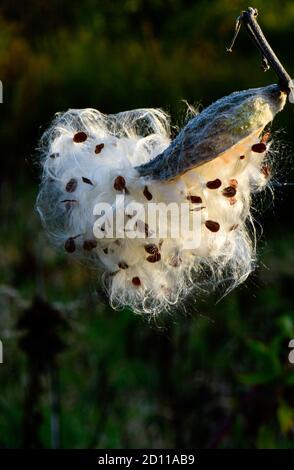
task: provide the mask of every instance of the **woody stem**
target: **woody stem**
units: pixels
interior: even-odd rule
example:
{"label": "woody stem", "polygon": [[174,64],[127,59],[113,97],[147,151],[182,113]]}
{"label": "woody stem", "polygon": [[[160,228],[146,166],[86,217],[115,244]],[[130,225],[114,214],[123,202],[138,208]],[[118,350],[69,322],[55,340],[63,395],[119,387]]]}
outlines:
{"label": "woody stem", "polygon": [[267,59],[268,62],[272,67],[276,73],[279,79],[279,86],[282,91],[289,93],[293,92],[294,89],[291,78],[281,63],[266,39],[256,19],[258,13],[256,9],[250,7],[245,11],[241,15],[237,20],[237,24],[232,44],[228,51],[230,51],[235,41],[237,35],[242,21],[249,35],[253,41],[260,51],[263,57]]}

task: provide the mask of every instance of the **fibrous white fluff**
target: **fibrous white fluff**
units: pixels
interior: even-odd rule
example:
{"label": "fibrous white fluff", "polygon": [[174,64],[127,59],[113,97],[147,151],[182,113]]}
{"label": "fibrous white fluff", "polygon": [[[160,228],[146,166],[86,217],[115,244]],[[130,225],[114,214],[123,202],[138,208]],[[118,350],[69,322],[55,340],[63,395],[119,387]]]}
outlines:
{"label": "fibrous white fluff", "polygon": [[[236,130],[231,130],[235,135],[235,143],[230,143],[223,152],[192,168],[177,168],[178,176],[165,180],[141,173],[140,169],[166,150],[171,144],[169,118],[164,112],[156,109],[143,109],[107,116],[94,109],[72,110],[57,115],[51,126],[42,137],[40,148],[43,173],[37,207],[39,213],[52,241],[72,255],[78,254],[100,269],[104,285],[109,293],[111,305],[115,308],[128,305],[135,311],[154,315],[176,304],[192,291],[210,291],[220,284],[232,287],[245,280],[252,269],[255,257],[255,244],[249,235],[251,194],[264,188],[269,180],[269,167],[265,160],[269,145],[266,137],[261,135],[264,127],[282,107],[274,111],[265,100],[261,100],[259,94],[249,106],[247,97],[247,113],[263,112],[263,121],[251,126],[245,134],[246,122],[242,123],[241,138],[236,137]],[[159,216],[154,227],[137,211],[130,213],[130,202],[140,203],[145,210],[153,203],[165,203],[188,204],[190,216],[197,215],[198,225],[195,232],[183,230],[175,237],[170,231],[175,220],[169,216],[165,218],[164,205],[159,210]],[[123,233],[115,233],[109,238],[104,236],[108,230],[107,209],[101,219],[92,212],[98,203],[110,205],[116,218],[120,203],[126,211],[124,215],[124,224],[131,223],[137,234],[135,238],[127,237],[128,225],[124,226]],[[156,229],[160,222],[167,231],[167,236],[161,237]],[[231,110],[226,108],[220,128],[223,133],[223,123]],[[193,232],[199,243],[192,247]],[[117,196],[125,196],[117,202]],[[243,109],[240,104],[239,115]]]}

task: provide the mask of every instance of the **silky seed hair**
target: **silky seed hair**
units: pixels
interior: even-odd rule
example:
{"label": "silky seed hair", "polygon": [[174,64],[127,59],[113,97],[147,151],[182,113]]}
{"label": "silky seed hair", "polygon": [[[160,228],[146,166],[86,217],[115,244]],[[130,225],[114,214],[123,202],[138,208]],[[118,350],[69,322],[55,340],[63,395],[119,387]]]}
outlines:
{"label": "silky seed hair", "polygon": [[[164,181],[141,175],[137,167],[147,164],[167,149],[171,144],[169,115],[158,109],[141,109],[107,116],[94,109],[71,110],[57,114],[50,127],[43,135],[39,148],[42,176],[36,209],[52,242],[71,256],[78,256],[95,266],[113,308],[131,307],[135,312],[154,316],[163,311],[171,310],[193,292],[194,297],[208,293],[220,286],[225,286],[228,291],[245,280],[254,267],[256,255],[253,218],[251,212],[251,196],[265,188],[270,180],[270,137],[262,134],[263,126],[254,131],[238,145],[232,146],[219,157],[188,170],[169,180]],[[200,216],[200,245],[194,249],[187,247],[187,237],[185,233],[177,238],[170,237],[162,239],[151,238],[150,228],[145,221],[137,220],[137,228],[145,237],[132,239],[115,237],[111,238],[96,239],[93,233],[93,227],[96,220],[93,210],[96,203],[109,203],[113,208],[117,194],[125,195],[125,204],[140,202],[145,208],[150,203],[189,203],[191,215],[195,210]],[[274,116],[268,115],[265,124]]]}

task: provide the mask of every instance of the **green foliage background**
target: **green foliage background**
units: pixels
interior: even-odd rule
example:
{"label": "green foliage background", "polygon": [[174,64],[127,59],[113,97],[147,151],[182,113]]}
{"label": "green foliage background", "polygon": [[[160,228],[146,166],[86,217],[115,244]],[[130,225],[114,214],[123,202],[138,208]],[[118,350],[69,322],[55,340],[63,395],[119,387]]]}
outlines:
{"label": "green foliage background", "polygon": [[[59,310],[67,326],[60,336],[65,345],[54,364],[60,395],[60,446],[65,448],[106,447],[140,448],[151,447],[293,448],[294,426],[294,368],[288,361],[288,343],[294,336],[293,299],[294,259],[292,208],[294,191],[291,187],[276,191],[274,202],[270,196],[262,201],[263,217],[256,215],[265,227],[259,230],[259,268],[244,285],[217,303],[217,295],[186,304],[186,312],[151,323],[127,310],[119,312],[112,311],[97,287],[96,273],[55,252],[48,244],[34,210],[34,202],[38,187],[38,169],[34,159],[38,138],[56,111],[72,108],[95,107],[107,114],[137,107],[162,107],[171,113],[174,124],[180,124],[184,114],[183,100],[204,105],[235,90],[265,85],[276,80],[272,70],[265,74],[258,68],[260,57],[243,31],[232,55],[225,55],[225,46],[231,39],[235,17],[248,5],[238,0],[185,1],[181,0],[122,0],[118,1],[32,0],[0,0],[0,75],[4,88],[4,103],[0,105],[1,180],[0,275],[0,335],[4,348],[4,364],[0,365],[1,388],[0,399],[0,447],[25,447],[27,428],[25,416],[34,416],[26,398],[32,372],[27,351],[21,347],[22,331],[16,326],[37,294],[45,296],[49,304]],[[294,5],[292,1],[256,0],[254,5],[260,10],[260,23],[290,73],[294,74],[293,40]],[[32,439],[28,446],[52,447],[52,408],[50,374],[45,366],[40,373],[41,387],[37,403],[39,421],[36,427],[39,440]],[[277,162],[280,180],[291,180],[293,176],[291,161],[293,140],[293,107],[288,109],[275,120],[279,143]]]}

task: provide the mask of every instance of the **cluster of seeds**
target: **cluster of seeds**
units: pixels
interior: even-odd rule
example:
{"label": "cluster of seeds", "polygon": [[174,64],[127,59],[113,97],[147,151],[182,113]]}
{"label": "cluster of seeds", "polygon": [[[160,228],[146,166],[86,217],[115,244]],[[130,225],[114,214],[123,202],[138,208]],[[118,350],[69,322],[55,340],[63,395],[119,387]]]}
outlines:
{"label": "cluster of seeds", "polygon": [[[113,306],[130,305],[136,310],[154,312],[174,303],[193,287],[192,277],[203,271],[201,267],[218,263],[224,267],[230,262],[233,270],[241,270],[242,262],[248,272],[251,261],[250,247],[244,232],[244,224],[247,214],[243,209],[249,206],[251,192],[270,177],[269,165],[263,161],[268,148],[269,133],[259,140],[253,135],[249,146],[244,146],[242,153],[234,154],[223,160],[221,154],[215,161],[204,164],[187,172],[175,180],[159,182],[139,176],[134,167],[146,148],[146,159],[159,152],[146,136],[145,146],[139,144],[144,138],[136,134],[126,137],[120,134],[116,136],[109,133],[105,117],[95,111],[97,125],[93,125],[93,110],[81,115],[64,117],[55,124],[47,136],[44,160],[44,187],[39,196],[38,207],[46,222],[46,213],[57,214],[48,221],[48,229],[63,246],[67,253],[82,253],[83,257],[91,256],[92,262],[103,267],[111,300]],[[146,206],[150,203],[189,203],[191,215],[195,211],[200,214],[200,246],[186,249],[186,233],[175,239],[171,237],[164,239],[153,237],[153,232],[146,221],[136,220],[135,228],[144,236],[134,239],[107,238],[97,239],[93,233],[94,218],[93,209],[97,202],[106,202],[113,205],[117,195],[125,195],[125,203],[138,202]],[[158,149],[168,145],[169,141],[156,124],[154,131],[157,138]],[[49,190],[45,183],[50,181],[54,183]],[[54,225],[59,228],[54,233]],[[150,118],[155,119],[151,111]],[[106,231],[103,224],[101,231]]]}
{"label": "cluster of seeds", "polygon": [[[227,199],[230,205],[235,205],[237,201],[236,194],[237,196],[238,180],[235,178],[230,178],[227,186],[223,187],[224,185],[220,177],[206,182],[205,187],[210,191],[220,190],[220,195]],[[149,263],[158,263],[162,258],[159,247],[154,243],[146,243],[143,247],[147,255],[144,259]],[[113,187],[115,191],[129,194],[126,184],[125,176],[119,175],[114,178]],[[268,132],[265,139],[264,135],[260,142],[253,144],[251,148],[251,152],[259,154],[264,154],[267,149],[266,143],[269,137]],[[207,208],[203,204],[203,197],[195,194],[188,194],[185,199],[193,205],[196,205],[198,211]],[[182,258],[180,252],[176,249],[176,253],[169,257],[169,260],[164,260],[172,267],[179,267],[182,262]],[[210,232],[215,233],[219,231],[221,227],[219,222],[208,218],[204,221],[204,225]],[[73,253],[76,249],[75,239],[81,235],[68,238],[65,243],[65,250],[69,253]],[[91,251],[97,248],[97,240],[93,239],[85,239],[82,246],[85,251]],[[65,187],[65,191],[71,193],[76,191],[78,184],[78,178],[71,178],[67,183]],[[136,224],[138,230],[145,234],[146,239],[149,235],[149,229],[148,224],[139,220]],[[81,143],[87,141],[87,135],[83,132],[78,132],[73,137],[74,143]],[[129,269],[130,265],[124,259],[117,263],[119,270],[112,271],[112,275],[116,275],[121,270]],[[151,201],[153,196],[149,189],[148,185],[144,185],[142,192],[147,201]],[[131,277],[131,284],[136,288],[142,286],[142,282],[138,276]],[[267,178],[269,177],[269,165],[261,165],[261,173]],[[95,154],[99,154],[104,148],[106,144],[102,143],[95,146]],[[93,182],[88,177],[81,177],[82,182],[93,186]],[[227,231],[237,230],[240,224],[231,224]],[[75,200],[63,200],[63,202],[72,204],[78,202]],[[247,156],[242,154],[239,158],[243,161]],[[108,248],[103,249],[104,255],[109,253]],[[206,196],[206,204],[209,203],[209,195]],[[116,244],[120,246],[119,240],[116,240]]]}

